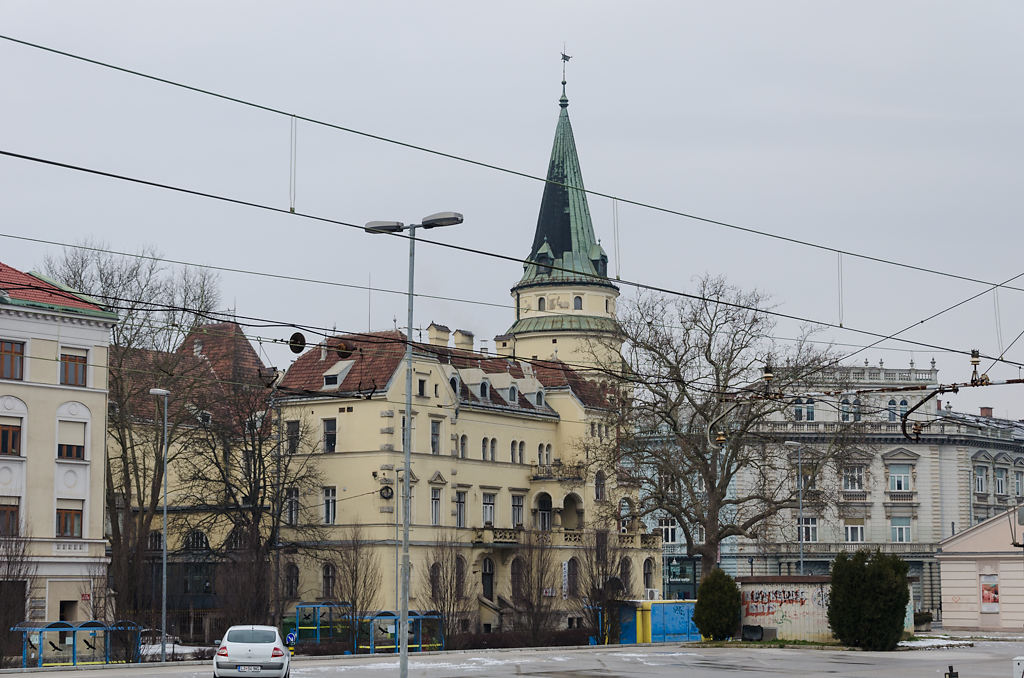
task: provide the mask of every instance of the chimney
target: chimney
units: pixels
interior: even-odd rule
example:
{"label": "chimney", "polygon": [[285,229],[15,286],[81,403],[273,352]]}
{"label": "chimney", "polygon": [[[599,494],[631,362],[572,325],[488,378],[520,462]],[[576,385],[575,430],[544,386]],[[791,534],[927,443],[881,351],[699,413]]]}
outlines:
{"label": "chimney", "polygon": [[984,407],[980,407],[980,416],[991,418],[993,415],[993,407],[986,407],[982,406]]}
{"label": "chimney", "polygon": [[446,326],[432,322],[428,327],[428,338],[431,345],[446,347],[448,345],[450,333],[450,329]]}
{"label": "chimney", "polygon": [[474,339],[474,334],[466,330],[458,329],[453,332],[454,345],[456,349],[468,351],[473,351]]}
{"label": "chimney", "polygon": [[936,411],[941,412],[942,410],[942,403],[941,399],[937,399],[936,402],[937,408],[936,406]]}

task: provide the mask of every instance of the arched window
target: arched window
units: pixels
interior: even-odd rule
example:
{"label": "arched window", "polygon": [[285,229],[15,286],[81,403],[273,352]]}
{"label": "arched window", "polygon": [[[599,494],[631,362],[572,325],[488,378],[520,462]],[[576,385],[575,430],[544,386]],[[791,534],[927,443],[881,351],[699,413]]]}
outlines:
{"label": "arched window", "polygon": [[547,443],[545,450],[545,463],[550,466],[552,462],[552,445]]}
{"label": "arched window", "polygon": [[650,589],[654,588],[654,562],[652,558],[648,558],[644,561],[643,570],[643,580],[645,589]]}
{"label": "arched window", "polygon": [[606,297],[605,302],[605,309],[606,313],[610,313],[610,301]]}
{"label": "arched window", "polygon": [[514,440],[511,442],[510,459],[510,463],[515,463],[517,458],[518,442]]}
{"label": "arched window", "polygon": [[631,519],[631,508],[629,503],[626,499],[622,499],[619,504],[620,532],[624,534],[628,532],[629,530]]}
{"label": "arched window", "polygon": [[461,556],[457,556],[455,564],[455,595],[457,599],[461,599],[465,598],[466,564],[466,560]]}
{"label": "arched window", "polygon": [[449,381],[452,391],[458,396],[458,380],[453,376]]}
{"label": "arched window", "polygon": [[841,421],[845,422],[849,421],[850,415],[850,403],[848,398],[842,398],[840,405],[840,413]]}
{"label": "arched window", "polygon": [[497,441],[495,437],[490,440],[490,461],[496,461],[496,455]]}
{"label": "arched window", "polygon": [[544,447],[543,443],[538,445],[538,450],[537,461],[538,465],[543,466],[544,464]]}
{"label": "arched window", "polygon": [[299,568],[293,563],[289,563],[286,568],[285,585],[285,596],[290,599],[298,598],[299,584]]}
{"label": "arched window", "polygon": [[489,558],[484,558],[482,563],[481,578],[482,589],[484,598],[490,600],[494,600],[493,583],[494,585],[494,562]]}
{"label": "arched window", "polygon": [[538,311],[542,312],[546,310],[546,299],[542,297],[538,299]]}
{"label": "arched window", "polygon": [[228,550],[235,550],[235,551],[243,549],[244,545],[244,530],[240,527],[236,527],[231,530],[225,544],[225,548]]}
{"label": "arched window", "polygon": [[199,530],[195,530],[187,534],[185,541],[185,548],[191,550],[200,550],[209,549],[209,542],[205,533]]}
{"label": "arched window", "polygon": [[631,580],[632,572],[632,561],[627,557],[623,557],[620,563],[619,573],[621,582],[622,582],[624,592],[628,597],[632,590],[632,584]]}
{"label": "arched window", "polygon": [[574,597],[578,596],[579,581],[579,561],[574,557],[568,561],[567,568],[567,595],[570,597]]}
{"label": "arched window", "polygon": [[552,504],[551,496],[546,493],[542,493],[538,498],[537,503],[538,510],[537,515],[537,529],[544,531],[551,530]]}
{"label": "arched window", "polygon": [[518,463],[523,464],[525,459],[525,442],[520,440],[519,446],[519,450]]}
{"label": "arched window", "polygon": [[487,381],[482,381],[480,385],[480,393],[482,399],[489,399],[489,385]]}
{"label": "arched window", "polygon": [[523,571],[524,567],[522,557],[517,557],[512,561],[510,569],[511,590],[513,601],[518,602],[524,598],[524,590]]}
{"label": "arched window", "polygon": [[460,439],[459,450],[459,454],[460,458],[467,458],[468,450],[468,438],[466,435],[462,435]]}
{"label": "arched window", "polygon": [[574,310],[582,310],[583,303],[581,296],[575,296],[573,302],[573,306]]}
{"label": "arched window", "polygon": [[511,385],[509,389],[509,403],[514,405],[518,403],[518,391],[515,385]]}
{"label": "arched window", "polygon": [[605,475],[602,471],[598,471],[595,475],[595,500],[601,501],[605,499]]}
{"label": "arched window", "polygon": [[430,566],[430,581],[431,599],[436,602],[440,600],[442,596],[442,593],[440,589],[441,581],[441,564],[436,562]]}
{"label": "arched window", "polygon": [[536,404],[539,408],[544,406],[544,395],[543,391],[538,391],[536,394]]}
{"label": "arched window", "polygon": [[899,409],[900,417],[902,418],[906,416],[908,409],[908,402],[906,399],[902,399],[899,404]]}
{"label": "arched window", "polygon": [[810,421],[814,421],[814,400],[810,398],[805,401],[806,411],[806,420],[810,422]]}
{"label": "arched window", "polygon": [[853,419],[855,423],[861,421],[861,403],[859,399],[855,399],[853,402]]}
{"label": "arched window", "polygon": [[148,540],[148,548],[151,550],[162,550],[163,544],[162,532],[153,530],[149,533]]}
{"label": "arched window", "polygon": [[482,447],[481,460],[487,460],[488,456],[489,447],[488,438],[484,437],[482,440]]}
{"label": "arched window", "polygon": [[888,406],[888,420],[891,422],[895,422],[897,418],[896,407],[896,403],[895,399],[890,399]]}
{"label": "arched window", "polygon": [[336,570],[334,565],[330,563],[323,564],[322,573],[322,597],[328,600],[334,599],[334,594],[336,578]]}
{"label": "arched window", "polygon": [[794,405],[794,410],[793,415],[794,421],[802,421],[803,417],[803,400],[800,398],[796,398]]}

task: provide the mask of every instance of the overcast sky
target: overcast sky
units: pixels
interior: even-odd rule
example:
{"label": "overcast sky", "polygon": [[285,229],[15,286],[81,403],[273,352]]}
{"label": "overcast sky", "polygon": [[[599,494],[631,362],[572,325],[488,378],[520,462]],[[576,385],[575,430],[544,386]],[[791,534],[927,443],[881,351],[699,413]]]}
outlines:
{"label": "overcast sky", "polygon": [[[371,133],[533,174],[545,173],[558,112],[563,41],[573,58],[568,67],[569,110],[587,188],[773,233],[989,281],[1001,281],[1024,272],[1019,225],[1024,128],[1024,6],[1017,2],[519,2],[502,4],[474,2],[16,2],[0,1],[0,33]],[[289,119],[0,40],[0,148],[285,208],[289,202]],[[355,230],[0,157],[1,232],[70,243],[89,235],[127,252],[152,244],[170,258],[402,291],[406,284],[406,242]],[[462,211],[466,224],[426,234],[432,238],[518,257],[529,255],[542,189],[540,183],[354,135],[299,123],[296,210],[354,223],[377,219],[412,221],[441,209]],[[721,273],[741,287],[762,289],[786,313],[833,323],[839,320],[837,256],[830,253],[629,205],[619,205],[621,258],[614,257],[611,201],[590,197],[595,229],[623,278],[686,291],[703,272]],[[521,266],[422,244],[417,253],[417,291],[497,305],[418,299],[416,325],[437,321],[489,340],[513,322],[509,289],[521,276]],[[319,285],[224,273],[224,300],[242,315],[356,331],[405,325],[405,296]],[[986,288],[982,285],[845,257],[843,325],[889,334]],[[916,341],[997,355],[1001,348],[992,293],[902,335]],[[966,380],[971,369],[965,356],[889,343],[856,356],[893,366],[936,360],[943,381]],[[957,410],[992,404],[997,415],[1024,419],[1024,386],[1002,386],[953,396]],[[0,260],[23,270],[36,268],[56,247],[0,238]],[[1003,347],[1024,330],[1024,292],[1002,290],[998,296]],[[826,330],[821,339],[861,345],[870,340],[854,332]],[[265,361],[285,368],[292,354],[265,344]],[[288,330],[250,329],[250,336],[287,337]],[[992,378],[1018,377],[1017,367],[996,367]],[[1024,338],[1006,356],[1024,363]],[[797,327],[781,321],[777,334],[792,337]]]}

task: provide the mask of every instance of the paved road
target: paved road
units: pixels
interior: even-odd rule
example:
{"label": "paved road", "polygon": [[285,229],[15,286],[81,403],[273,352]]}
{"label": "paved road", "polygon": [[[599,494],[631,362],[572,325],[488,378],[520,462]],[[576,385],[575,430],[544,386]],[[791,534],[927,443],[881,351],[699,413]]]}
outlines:
{"label": "paved road", "polygon": [[[1011,675],[1011,658],[1024,655],[1024,642],[981,642],[970,648],[905,651],[886,653],[827,651],[804,649],[758,649],[692,648],[684,645],[559,651],[549,650],[478,651],[414,657],[410,660],[410,675],[432,678],[511,676],[542,676],[546,678],[619,677],[625,678],[675,676],[690,678],[724,678],[734,676],[805,676],[927,678],[941,678],[951,663],[963,678],[1005,678]],[[397,658],[360,657],[330,660],[303,660],[294,662],[292,678],[316,678],[397,675]],[[107,669],[73,673],[88,678],[160,677],[165,678],[209,678],[212,672],[204,666],[179,666]]]}

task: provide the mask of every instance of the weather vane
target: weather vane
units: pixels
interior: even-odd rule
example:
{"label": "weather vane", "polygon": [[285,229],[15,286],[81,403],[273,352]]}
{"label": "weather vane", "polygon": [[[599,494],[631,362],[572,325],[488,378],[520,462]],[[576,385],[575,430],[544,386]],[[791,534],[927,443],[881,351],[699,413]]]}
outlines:
{"label": "weather vane", "polygon": [[565,81],[565,67],[566,65],[572,57],[565,52],[565,43],[563,43],[563,49],[561,53],[562,64],[563,66],[563,81]]}

